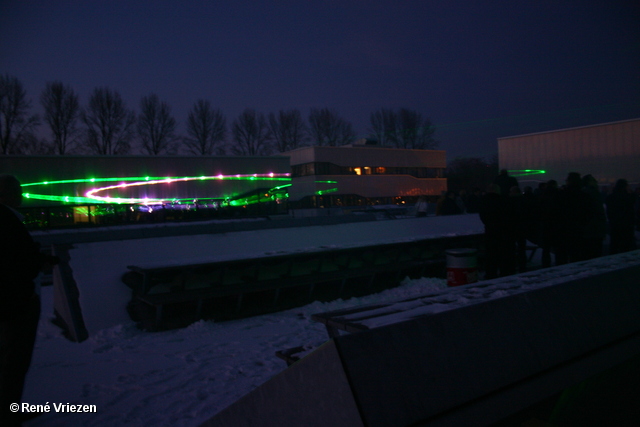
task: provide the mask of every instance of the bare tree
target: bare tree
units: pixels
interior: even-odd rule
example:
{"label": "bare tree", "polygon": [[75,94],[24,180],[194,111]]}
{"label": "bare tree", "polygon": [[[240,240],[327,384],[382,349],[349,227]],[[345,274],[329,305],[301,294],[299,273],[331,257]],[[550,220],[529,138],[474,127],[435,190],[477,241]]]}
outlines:
{"label": "bare tree", "polygon": [[432,149],[437,146],[437,142],[433,137],[435,130],[429,119],[423,119],[420,113],[402,107],[397,113],[391,109],[381,109],[371,114],[371,130],[372,135],[381,145],[392,146],[397,148],[414,149]]}
{"label": "bare tree", "polygon": [[40,97],[40,101],[44,109],[44,119],[49,126],[53,139],[53,150],[60,155],[64,155],[71,149],[75,134],[77,133],[76,124],[80,113],[79,100],[78,96],[70,86],[66,86],[58,81],[53,82],[48,82]]}
{"label": "bare tree", "polygon": [[233,121],[232,128],[233,138],[235,143],[231,149],[233,154],[253,156],[258,155],[268,155],[270,150],[269,143],[271,138],[271,134],[264,115],[252,109],[245,109],[241,115]]}
{"label": "bare tree", "polygon": [[473,157],[457,157],[449,162],[446,171],[447,185],[449,190],[456,191],[464,190],[469,191],[475,187],[483,189],[493,182],[499,171],[497,156],[487,161],[483,158]]}
{"label": "bare tree", "polygon": [[152,94],[141,98],[140,107],[141,112],[138,117],[137,124],[138,135],[141,141],[143,150],[148,154],[153,155],[158,155],[164,153],[175,154],[176,150],[175,144],[176,136],[175,138],[176,120],[172,117],[170,107],[165,102],[161,102],[156,94]]}
{"label": "bare tree", "polygon": [[34,133],[29,133],[21,142],[19,152],[20,154],[29,155],[53,155],[57,154],[55,146],[50,143],[45,139],[38,139]]}
{"label": "bare tree", "polygon": [[303,145],[308,140],[308,131],[301,114],[299,110],[295,109],[288,111],[280,110],[278,114],[269,113],[269,128],[271,132],[275,147],[278,152],[282,152],[294,149]]}
{"label": "bare tree", "polygon": [[398,114],[398,120],[399,128],[397,148],[420,149],[434,149],[438,143],[433,137],[435,129],[428,118],[423,119],[420,113],[412,110],[401,108]]}
{"label": "bare tree", "polygon": [[184,143],[190,153],[197,155],[212,155],[221,152],[220,144],[226,139],[226,120],[222,112],[218,109],[212,109],[209,101],[202,100],[198,100],[194,105],[188,115],[187,124],[187,133],[190,136],[184,139]]}
{"label": "bare tree", "polygon": [[337,146],[351,143],[355,140],[356,136],[351,124],[340,117],[335,111],[325,108],[321,109],[312,109],[309,116],[310,134],[315,141],[316,145],[325,146]]}
{"label": "bare tree", "polygon": [[4,154],[10,154],[21,153],[21,146],[33,138],[33,132],[40,122],[37,115],[29,115],[29,111],[31,104],[26,97],[26,92],[23,87],[21,82],[15,77],[8,75],[4,75],[0,77],[0,151]]}
{"label": "bare tree", "polygon": [[370,119],[371,123],[371,127],[370,131],[374,139],[377,140],[380,145],[396,147],[398,140],[398,114],[391,109],[385,109],[383,108],[371,114]]}
{"label": "bare tree", "polygon": [[106,155],[127,154],[130,150],[130,143],[134,133],[135,113],[127,109],[119,93],[108,88],[96,88],[90,97],[88,107],[81,114],[82,120],[87,128],[87,133],[85,143],[88,149],[95,154]]}

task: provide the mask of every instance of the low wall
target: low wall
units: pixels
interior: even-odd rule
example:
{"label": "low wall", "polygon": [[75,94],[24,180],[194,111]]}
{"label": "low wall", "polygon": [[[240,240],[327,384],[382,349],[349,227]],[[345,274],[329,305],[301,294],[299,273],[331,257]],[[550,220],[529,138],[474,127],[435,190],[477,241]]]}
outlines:
{"label": "low wall", "polygon": [[93,229],[38,231],[32,233],[34,239],[44,245],[82,243],[120,240],[207,234],[216,234],[243,231],[260,230],[276,228],[288,228],[318,225],[330,225],[355,222],[375,221],[377,217],[373,214],[326,216],[293,218],[287,217],[274,219],[266,218],[257,218],[250,220],[230,220],[208,221],[189,223],[167,223],[152,225],[115,226],[111,227],[97,227]]}
{"label": "low wall", "polygon": [[[556,269],[557,278],[546,276],[547,283],[523,292],[469,304],[438,313],[423,315],[363,332],[338,336],[206,422],[205,426],[253,426],[266,425],[399,426],[418,425],[443,426],[490,425],[510,418],[515,426],[529,419],[551,420],[572,425],[580,417],[602,425],[618,425],[639,415],[635,398],[640,390],[640,283],[640,251],[585,262]],[[590,399],[573,395],[573,411],[567,405],[568,390],[583,392],[594,379],[616,405],[611,407],[604,401],[586,404]],[[460,287],[460,292],[486,287],[486,281]],[[518,276],[503,279],[513,282]],[[572,268],[577,274],[565,274]]]}

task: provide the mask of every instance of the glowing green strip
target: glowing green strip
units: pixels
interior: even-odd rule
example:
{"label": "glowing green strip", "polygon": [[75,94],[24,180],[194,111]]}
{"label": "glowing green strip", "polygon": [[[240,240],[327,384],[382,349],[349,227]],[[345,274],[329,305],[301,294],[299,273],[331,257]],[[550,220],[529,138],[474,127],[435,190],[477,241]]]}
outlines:
{"label": "glowing green strip", "polygon": [[[100,182],[133,181],[163,179],[160,177],[152,177],[146,176],[144,177],[130,177],[108,178],[94,178],[80,179],[58,180],[29,183],[22,184],[22,187],[55,185],[79,183],[84,184]],[[22,193],[25,198],[40,200],[53,201],[68,203],[96,203],[96,200],[91,198],[79,196],[70,196],[48,195],[33,193]]]}
{"label": "glowing green strip", "polygon": [[320,190],[315,193],[318,195],[323,195],[329,193],[337,192],[338,190],[338,188],[333,188],[325,190]]}
{"label": "glowing green strip", "polygon": [[73,203],[95,203],[94,200],[86,197],[76,196],[64,196],[46,195],[30,193],[23,193],[23,197],[30,199],[44,200],[53,201]]}
{"label": "glowing green strip", "polygon": [[266,195],[257,194],[247,197],[232,200],[228,201],[230,206],[244,206],[264,202],[267,200],[274,200],[278,198],[278,195],[284,195],[285,199],[288,195],[283,189],[291,186],[293,184],[287,184],[285,185],[279,186],[272,188],[268,190]]}
{"label": "glowing green strip", "polygon": [[509,170],[508,172],[514,176],[525,176],[541,174],[545,174],[547,172],[544,170],[532,170],[529,169],[525,170]]}
{"label": "glowing green strip", "polygon": [[288,176],[287,178],[279,177],[272,173],[270,174],[263,174],[224,176],[225,175],[192,177],[183,177],[175,178],[169,177],[159,180],[141,181],[93,189],[87,192],[86,196],[97,201],[109,203],[123,203],[134,204],[139,203],[150,204],[161,203],[165,199],[116,198],[99,196],[95,193],[115,189],[122,189],[137,186],[162,184],[162,183],[185,182],[197,180],[246,180],[253,181],[257,180],[276,181],[290,181],[289,174],[280,174]]}
{"label": "glowing green strip", "polygon": [[76,179],[67,180],[45,181],[30,183],[22,184],[22,187],[45,185],[70,184],[68,183],[83,183],[83,184],[99,182],[138,181],[145,181],[167,179],[166,177],[151,177],[147,176],[145,177],[134,177],[112,178],[98,178]]}
{"label": "glowing green strip", "polygon": [[[23,187],[57,185],[78,183],[85,184],[104,182],[131,182],[128,184],[123,184],[101,188],[94,188],[87,193],[86,197],[70,196],[48,195],[33,193],[23,193],[24,198],[63,202],[85,203],[160,203],[165,199],[116,198],[112,198],[95,196],[94,193],[108,189],[121,188],[136,185],[148,185],[181,181],[206,180],[246,180],[253,181],[257,180],[280,181],[286,181],[290,182],[290,174],[286,173],[282,174],[269,173],[271,174],[231,175],[201,176],[197,177],[126,177],[104,178],[73,179],[65,180],[45,181],[21,184]],[[192,199],[181,199],[184,200],[194,200]]]}
{"label": "glowing green strip", "polygon": [[[100,203],[155,204],[165,202],[179,203],[184,201],[203,200],[212,200],[216,198],[175,198],[171,199],[103,197],[96,194],[103,191],[126,188],[134,186],[153,185],[165,183],[182,182],[201,180],[241,180],[254,181],[258,180],[267,181],[291,181],[290,174],[277,174],[271,173],[269,174],[198,176],[199,177],[126,177],[104,178],[73,179],[65,180],[45,181],[23,184],[24,187],[58,185],[65,184],[85,184],[105,182],[120,182],[121,184],[95,188],[88,191],[85,196],[71,196],[49,195],[33,193],[23,193],[24,198],[70,203]],[[268,196],[254,196],[230,201],[230,205],[240,205],[257,203],[263,201],[267,198],[273,199],[279,195],[289,197],[284,189],[293,185],[289,183],[271,188],[267,192]],[[319,195],[337,191],[337,187],[319,191]],[[337,184],[337,181],[316,181],[316,183],[329,184]]]}

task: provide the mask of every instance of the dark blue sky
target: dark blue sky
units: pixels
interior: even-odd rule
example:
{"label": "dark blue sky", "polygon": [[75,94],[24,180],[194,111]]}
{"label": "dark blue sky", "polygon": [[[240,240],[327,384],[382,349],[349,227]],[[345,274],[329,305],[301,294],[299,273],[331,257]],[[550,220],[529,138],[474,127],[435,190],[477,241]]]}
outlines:
{"label": "dark blue sky", "polygon": [[169,103],[182,131],[187,112],[198,98],[205,98],[225,113],[229,124],[247,106],[265,113],[298,107],[306,118],[310,108],[332,107],[353,124],[360,137],[368,134],[370,113],[378,109],[405,107],[419,111],[437,126],[436,138],[451,160],[456,156],[488,157],[496,153],[498,137],[640,117],[640,3],[636,0],[544,0],[440,1],[366,0],[190,1],[0,1],[0,73],[18,76],[39,113],[38,98],[47,81],[58,80],[71,85],[80,95],[83,106],[94,87],[107,86],[120,92],[130,108],[138,109],[139,98],[153,92]]}

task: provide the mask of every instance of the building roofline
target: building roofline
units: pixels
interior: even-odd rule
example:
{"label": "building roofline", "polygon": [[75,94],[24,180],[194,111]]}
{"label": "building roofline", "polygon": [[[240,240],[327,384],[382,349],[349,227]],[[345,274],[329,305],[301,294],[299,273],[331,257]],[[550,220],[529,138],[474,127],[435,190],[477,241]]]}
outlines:
{"label": "building roofline", "polygon": [[309,149],[354,149],[361,150],[365,149],[378,150],[386,150],[407,151],[430,152],[446,152],[446,150],[432,149],[403,148],[401,148],[386,146],[358,145],[345,144],[347,145],[335,146],[326,146],[312,145],[300,147],[280,153],[280,155],[287,156],[287,153]]}
{"label": "building roofline", "polygon": [[629,119],[611,122],[588,125],[566,128],[552,130],[522,134],[502,137],[498,137],[497,140],[502,140],[507,139],[518,138],[528,136],[539,135],[543,134],[560,132],[588,128],[596,127],[635,121],[640,121],[640,118],[636,118],[632,119]]}

